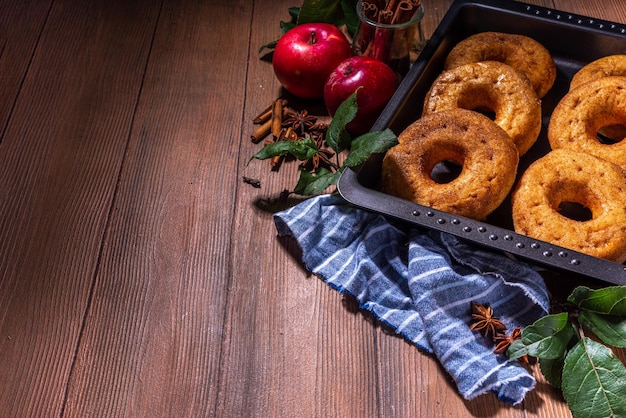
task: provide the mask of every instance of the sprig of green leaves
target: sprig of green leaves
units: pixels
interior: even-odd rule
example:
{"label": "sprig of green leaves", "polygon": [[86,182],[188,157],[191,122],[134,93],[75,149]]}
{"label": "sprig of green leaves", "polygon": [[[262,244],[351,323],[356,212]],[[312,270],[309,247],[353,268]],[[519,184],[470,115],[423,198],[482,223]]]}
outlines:
{"label": "sprig of green leaves", "polygon": [[[605,344],[615,347],[626,347],[626,286],[615,286],[594,290],[584,286],[579,286],[568,296],[568,302],[575,308],[573,313],[561,313],[544,316],[523,330],[521,339],[513,342],[506,353],[513,360],[528,355],[539,358],[541,372],[552,385],[560,388],[574,417],[589,417],[626,416],[626,367]],[[586,336],[585,332],[593,333],[599,341]]]}
{"label": "sprig of green leaves", "polygon": [[[375,131],[354,137],[347,131],[346,127],[355,117],[358,111],[357,96],[360,87],[340,105],[329,125],[326,135],[326,142],[335,153],[337,160],[337,170],[319,167],[312,172],[301,168],[299,180],[294,188],[293,193],[305,196],[311,196],[321,193],[329,187],[335,184],[346,167],[355,168],[365,162],[372,154],[384,152],[398,143],[396,135],[389,129],[381,131]],[[298,160],[303,161],[313,158],[320,151],[315,142],[309,137],[296,141],[279,141],[265,145],[261,150],[252,156],[250,160],[256,159],[263,160],[272,158],[276,156],[290,156]],[[339,160],[339,154],[345,151],[349,151],[342,164]]]}
{"label": "sprig of green leaves", "polygon": [[355,32],[358,24],[358,18],[356,14],[356,10],[357,0],[303,0],[299,16],[297,22],[299,24],[305,23],[322,22],[329,23],[338,26],[346,25],[348,32],[352,34]]}
{"label": "sprig of green leaves", "polygon": [[[291,7],[287,10],[290,16],[290,20],[286,21],[280,21],[281,30],[283,34],[292,28],[300,24],[318,22],[329,23],[339,27],[345,25],[347,32],[353,35],[358,27],[358,18],[356,14],[356,8],[357,0],[303,0],[301,7]],[[261,46],[258,52],[260,53],[267,49],[273,50],[279,40],[275,40]]]}

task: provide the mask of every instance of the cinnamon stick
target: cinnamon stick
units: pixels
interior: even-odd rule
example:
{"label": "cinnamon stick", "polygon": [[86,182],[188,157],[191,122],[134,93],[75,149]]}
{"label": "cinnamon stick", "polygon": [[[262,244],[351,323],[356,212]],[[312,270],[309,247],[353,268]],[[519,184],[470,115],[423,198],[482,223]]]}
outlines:
{"label": "cinnamon stick", "polygon": [[393,11],[388,8],[379,11],[378,19],[379,23],[390,24],[393,17]]}
{"label": "cinnamon stick", "polygon": [[252,133],[251,138],[252,142],[256,144],[257,143],[258,143],[266,137],[271,131],[272,119],[270,118],[261,125]]}
{"label": "cinnamon stick", "polygon": [[392,24],[396,24],[403,23],[410,21],[414,14],[414,7],[410,2],[405,0],[399,2],[392,19]]}
{"label": "cinnamon stick", "polygon": [[363,15],[365,16],[369,19],[375,21],[377,20],[379,10],[377,5],[371,2],[362,2],[362,7]]}
{"label": "cinnamon stick", "polygon": [[270,164],[272,168],[272,170],[277,171],[282,162],[284,158],[284,156],[280,155],[276,156],[275,156],[270,160]]}
{"label": "cinnamon stick", "polygon": [[271,131],[274,137],[278,137],[282,129],[282,123],[284,108],[283,110],[284,104],[283,100],[278,99],[274,101],[272,108],[271,117],[272,124],[271,127]]}
{"label": "cinnamon stick", "polygon": [[[295,131],[294,132],[292,127],[286,127],[288,128],[281,129],[278,135],[274,137],[274,142],[284,141],[285,140],[290,141],[297,140],[297,135]],[[277,171],[284,160],[284,156],[280,155],[279,156],[275,156],[270,160],[270,164],[272,168],[272,170]]]}
{"label": "cinnamon stick", "polygon": [[[372,57],[386,63],[390,55],[391,45],[393,35],[393,30],[384,28],[376,28],[374,36],[371,55]],[[387,8],[379,12],[379,23],[390,24],[393,17],[393,13],[387,6]]]}
{"label": "cinnamon stick", "polygon": [[261,124],[265,122],[271,117],[272,113],[273,103],[272,103],[263,111],[254,118],[253,121],[254,124]]}

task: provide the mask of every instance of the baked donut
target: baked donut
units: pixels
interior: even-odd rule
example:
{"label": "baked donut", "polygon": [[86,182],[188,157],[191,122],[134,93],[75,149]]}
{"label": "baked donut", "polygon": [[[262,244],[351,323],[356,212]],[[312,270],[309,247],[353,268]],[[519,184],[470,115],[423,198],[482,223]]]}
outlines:
{"label": "baked donut", "polygon": [[607,76],[594,81],[585,83],[567,93],[556,106],[550,119],[547,133],[549,142],[552,149],[569,148],[592,154],[612,162],[626,169],[626,140],[613,143],[604,143],[599,140],[597,134],[600,129],[607,126],[626,124],[626,77],[614,76]]}
{"label": "baked donut", "polygon": [[[620,263],[626,260],[626,172],[617,165],[589,154],[566,149],[559,149],[550,152],[533,163],[523,174],[512,195],[512,213],[515,231],[521,234],[580,252]],[[590,219],[576,220],[560,213],[559,209],[563,203],[576,203],[585,207],[591,212]]]}
{"label": "baked donut", "polygon": [[509,65],[524,74],[530,81],[538,97],[543,98],[553,85],[556,78],[556,66],[550,53],[543,45],[531,38],[523,35],[494,32],[481,32],[473,35],[456,44],[450,52],[444,63],[444,69],[449,69],[473,62],[490,61],[498,61]]}
{"label": "baked donut", "polygon": [[626,76],[626,55],[621,55],[619,54],[606,56],[591,62],[584,66],[574,74],[570,83],[570,90],[571,90],[587,82],[593,81],[605,76]]}
{"label": "baked donut", "polygon": [[521,156],[537,141],[542,124],[541,105],[528,80],[508,65],[494,61],[467,64],[442,72],[434,82],[426,96],[422,113],[427,114],[458,107],[470,110],[486,110],[495,112],[495,123],[510,135]]}
{"label": "baked donut", "polygon": [[[519,159],[517,151],[509,136],[487,117],[479,113],[463,109],[453,109],[424,116],[413,123],[398,136],[399,143],[387,152],[382,164],[382,189],[387,193],[420,204],[455,214],[483,221],[496,208],[500,205],[512,188],[515,178]],[[452,162],[462,167],[460,174],[450,182],[437,182],[431,177],[434,167],[443,162]]]}

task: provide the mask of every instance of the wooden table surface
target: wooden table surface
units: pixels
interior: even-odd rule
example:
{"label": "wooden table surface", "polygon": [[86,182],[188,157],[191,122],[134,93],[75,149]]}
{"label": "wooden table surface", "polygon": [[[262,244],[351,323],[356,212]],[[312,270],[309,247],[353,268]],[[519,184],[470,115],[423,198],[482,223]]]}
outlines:
{"label": "wooden table surface", "polygon": [[[469,402],[462,399],[438,362],[375,323],[347,300],[301,267],[294,243],[277,237],[271,213],[298,202],[278,200],[281,191],[295,185],[295,164],[274,173],[262,162],[246,163],[259,146],[250,141],[253,117],[282,92],[268,61],[262,59],[258,47],[280,36],[279,20],[288,20],[287,7],[300,5],[295,0],[157,0],[3,0],[0,4],[0,416],[5,417],[77,417],[334,416],[338,417],[493,416],[569,416],[568,409],[558,392],[542,381],[520,406],[506,406],[489,394]],[[626,24],[626,4],[620,0],[544,0],[531,3]],[[452,1],[425,0],[424,30],[430,36]],[[242,183],[243,175],[262,180],[261,190]]]}

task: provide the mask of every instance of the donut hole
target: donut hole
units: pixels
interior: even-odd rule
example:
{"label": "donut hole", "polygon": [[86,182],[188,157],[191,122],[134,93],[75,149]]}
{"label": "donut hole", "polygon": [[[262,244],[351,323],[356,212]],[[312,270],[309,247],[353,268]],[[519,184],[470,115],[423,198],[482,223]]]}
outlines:
{"label": "donut hole", "polygon": [[584,184],[575,181],[568,184],[568,182],[562,183],[558,189],[554,191],[554,195],[555,210],[561,215],[569,219],[580,222],[586,222],[594,219],[594,213],[599,212],[601,205],[596,195]]}
{"label": "donut hole", "polygon": [[432,169],[430,173],[430,178],[435,182],[439,184],[446,184],[451,182],[455,180],[460,174],[462,170],[463,166],[459,163],[453,160],[444,160],[435,164]]}
{"label": "donut hole", "polygon": [[457,144],[444,141],[440,141],[424,153],[424,160],[425,174],[427,173],[432,181],[438,184],[446,184],[451,182],[458,178],[462,171],[465,160],[466,150]]}
{"label": "donut hole", "polygon": [[626,125],[622,124],[613,124],[605,126],[598,129],[596,133],[596,137],[600,143],[609,145],[618,143],[623,140],[626,136]]}
{"label": "donut hole", "polygon": [[478,86],[473,86],[466,89],[459,95],[458,102],[458,107],[479,113],[487,117],[493,121],[496,119],[496,113],[495,108],[497,107],[498,97],[484,85],[476,85]]}
{"label": "donut hole", "polygon": [[578,202],[568,202],[564,201],[559,204],[558,209],[558,213],[565,217],[576,221],[583,222],[589,221],[593,219],[593,213],[589,208],[582,204]]}
{"label": "donut hole", "polygon": [[485,116],[489,118],[490,120],[495,121],[496,117],[496,114],[494,110],[484,107],[477,107],[479,108],[471,109],[472,110]]}

